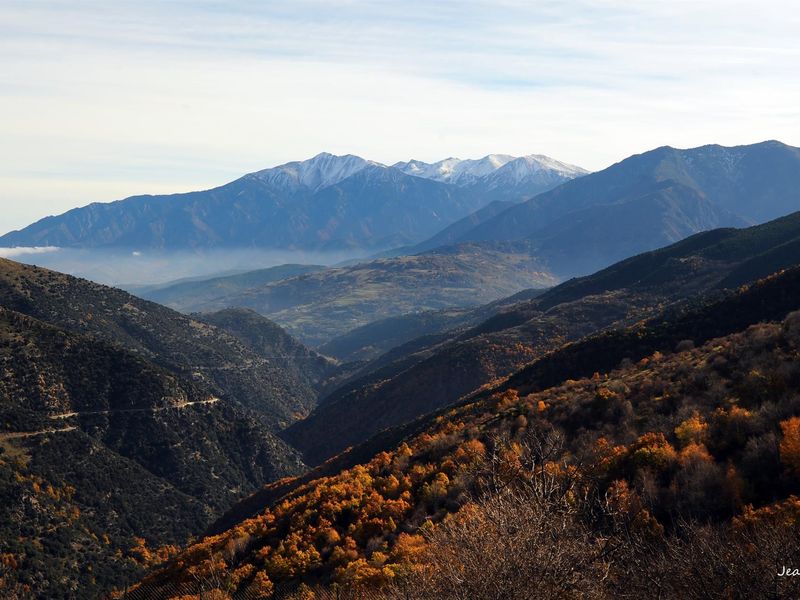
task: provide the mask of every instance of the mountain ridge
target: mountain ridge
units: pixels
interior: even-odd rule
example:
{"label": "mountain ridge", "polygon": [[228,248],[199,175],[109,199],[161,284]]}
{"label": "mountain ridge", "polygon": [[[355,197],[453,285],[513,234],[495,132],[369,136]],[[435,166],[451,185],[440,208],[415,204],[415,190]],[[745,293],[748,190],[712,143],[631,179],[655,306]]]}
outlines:
{"label": "mountain ridge", "polygon": [[489,239],[523,239],[532,228],[528,224],[534,220],[539,228],[575,210],[595,205],[608,205],[636,197],[669,180],[680,183],[716,204],[753,224],[780,217],[798,209],[797,181],[800,177],[800,150],[773,140],[756,144],[731,147],[709,145],[686,149],[677,149],[665,146],[629,157],[603,170],[572,181],[512,208],[491,220],[481,224],[459,241]]}
{"label": "mountain ridge", "polygon": [[[90,335],[125,348],[156,363],[180,376],[193,378],[205,387],[209,394],[233,400],[247,406],[261,416],[268,427],[278,428],[310,410],[316,400],[313,379],[324,378],[324,369],[304,380],[292,377],[225,330],[131,295],[126,292],[38,267],[27,266],[0,258],[0,305],[79,334]],[[275,329],[277,341],[289,337],[283,332]],[[284,346],[289,342],[279,341]]]}
{"label": "mountain ridge", "polygon": [[[20,230],[7,233],[0,238],[0,244],[11,247],[122,248],[138,251],[148,249],[246,248],[250,247],[326,251],[350,249],[381,249],[418,242],[491,201],[486,191],[408,175],[397,169],[353,155],[339,156],[323,153],[307,160],[291,162],[245,175],[229,183],[207,190],[167,195],[140,195],[108,203],[95,203],[42,219]],[[570,177],[572,172],[552,172],[538,163],[532,174],[539,178],[550,172],[548,183],[536,183],[536,191],[554,186]]]}
{"label": "mountain ridge", "polygon": [[89,335],[75,333],[0,305],[0,474],[0,495],[4,508],[0,524],[0,555],[16,557],[22,579],[30,593],[42,597],[67,597],[78,588],[84,598],[100,598],[145,570],[151,550],[183,544],[197,534],[233,502],[269,482],[304,471],[300,457],[247,411],[234,404],[210,396],[202,384],[168,370],[130,350]]}

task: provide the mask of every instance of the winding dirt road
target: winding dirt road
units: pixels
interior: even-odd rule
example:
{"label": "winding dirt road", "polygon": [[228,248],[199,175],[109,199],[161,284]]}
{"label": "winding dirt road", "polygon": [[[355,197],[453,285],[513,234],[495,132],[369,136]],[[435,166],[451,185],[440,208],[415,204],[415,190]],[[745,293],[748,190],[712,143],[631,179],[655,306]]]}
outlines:
{"label": "winding dirt road", "polygon": [[152,408],[110,409],[112,410],[88,411],[84,411],[72,412],[50,415],[47,417],[54,420],[59,419],[64,419],[79,416],[109,414],[147,412],[159,412],[172,409],[181,409],[189,406],[214,404],[221,400],[213,396],[211,399],[179,403],[167,406]]}
{"label": "winding dirt road", "polygon": [[[53,420],[58,420],[81,416],[91,415],[145,412],[159,412],[172,409],[181,409],[189,406],[200,405],[207,405],[219,402],[219,398],[213,397],[208,399],[198,401],[184,402],[168,406],[152,408],[140,408],[92,411],[84,411],[63,413],[47,416]],[[68,426],[61,428],[52,428],[29,432],[0,432],[0,441],[4,441],[16,439],[21,439],[41,435],[67,432],[77,430],[77,426]]]}

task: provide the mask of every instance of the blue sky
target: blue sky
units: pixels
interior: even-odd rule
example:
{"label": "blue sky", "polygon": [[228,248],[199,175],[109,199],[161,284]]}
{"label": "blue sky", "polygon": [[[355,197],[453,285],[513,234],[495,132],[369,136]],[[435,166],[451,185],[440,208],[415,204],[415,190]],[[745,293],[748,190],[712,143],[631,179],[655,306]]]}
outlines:
{"label": "blue sky", "polygon": [[542,153],[592,169],[602,168],[628,155],[665,144],[686,147],[714,142],[732,145],[774,138],[800,146],[800,13],[790,1],[685,0],[657,1],[459,1],[307,0],[256,2],[173,1],[169,2],[3,0],[0,13],[0,231],[20,227],[40,217],[94,201],[107,201],[138,193],[158,193],[207,188],[248,172],[325,151],[358,154],[387,163],[411,158],[478,157],[493,152],[516,154]]}

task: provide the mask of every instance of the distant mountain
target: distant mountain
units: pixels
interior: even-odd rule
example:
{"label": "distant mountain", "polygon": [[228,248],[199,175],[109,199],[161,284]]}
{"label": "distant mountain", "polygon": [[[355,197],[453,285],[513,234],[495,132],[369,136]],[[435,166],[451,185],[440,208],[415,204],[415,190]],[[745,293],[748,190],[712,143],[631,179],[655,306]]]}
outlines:
{"label": "distant mountain", "polygon": [[[630,258],[588,277],[568,281],[536,297],[507,307],[468,330],[456,329],[448,335],[434,335],[420,344],[410,342],[374,362],[374,367],[365,366],[344,385],[321,400],[312,414],[281,434],[314,465],[388,427],[396,426],[454,402],[487,382],[506,375],[566,343],[612,327],[623,327],[656,315],[668,307],[676,308],[755,280],[800,263],[800,212],[781,219],[746,229],[720,229],[698,234],[668,247]],[[464,323],[470,322],[467,316],[460,316]]]}
{"label": "distant mountain", "polygon": [[761,223],[800,209],[800,150],[774,141],[749,146],[727,147],[713,145],[685,150],[664,147],[630,157],[604,170],[575,179],[487,219],[475,216],[476,225],[468,231],[442,237],[441,233],[415,247],[426,250],[439,243],[524,240],[532,244],[537,255],[556,275],[563,277],[586,274],[629,256],[675,242],[693,233],[718,227]]}
{"label": "distant mountain", "polygon": [[328,153],[321,153],[311,159],[304,161],[296,161],[250,174],[249,178],[260,180],[272,188],[282,190],[293,194],[305,191],[315,192],[326,187],[339,183],[370,165],[375,166],[383,166],[378,163],[361,158],[353,155],[335,156]]}
{"label": "distant mountain", "polygon": [[546,226],[530,234],[525,240],[535,248],[531,251],[562,278],[590,273],[615,262],[642,252],[671,244],[700,232],[722,227],[744,227],[752,222],[716,206],[694,190],[673,182],[665,182],[664,186],[629,200],[609,205],[593,206],[576,210],[553,220]]}
{"label": "distant mountain", "polygon": [[335,156],[324,153],[310,159],[256,172],[211,190],[161,196],[136,196],[110,203],[96,203],[41,220],[23,229],[0,236],[0,246],[44,246],[78,248],[164,249],[257,248],[330,251],[362,249],[377,250],[416,243],[505,194],[518,201],[524,197],[516,188],[540,192],[584,172],[549,159],[538,159],[509,179],[515,191],[506,190],[504,178],[478,179],[479,168],[462,169],[465,183],[468,171],[474,174],[472,186],[460,186],[445,180],[412,176],[402,171],[351,155]]}
{"label": "distant mountain", "polygon": [[495,300],[526,288],[551,286],[556,281],[525,248],[499,244],[472,245],[465,244],[420,255],[375,260],[347,267],[333,268],[254,286],[211,299],[202,288],[173,295],[168,302],[169,307],[186,312],[208,312],[230,307],[245,307],[267,316],[284,327],[292,334],[308,344],[317,345],[373,321],[412,312],[474,306]]}
{"label": "distant mountain", "polygon": [[428,163],[412,159],[407,162],[398,162],[392,166],[410,175],[463,186],[472,184],[477,180],[490,174],[514,159],[512,156],[499,154],[490,154],[481,159],[470,159],[464,160],[452,157],[433,163]]}
{"label": "distant mountain", "polygon": [[191,297],[195,303],[212,302],[218,298],[238,293],[250,288],[256,287],[284,279],[321,270],[326,267],[318,265],[296,265],[289,264],[229,275],[225,275],[206,278],[193,278],[189,281],[169,282],[161,285],[145,286],[128,286],[126,290],[137,296],[164,305],[180,305],[184,299]]}

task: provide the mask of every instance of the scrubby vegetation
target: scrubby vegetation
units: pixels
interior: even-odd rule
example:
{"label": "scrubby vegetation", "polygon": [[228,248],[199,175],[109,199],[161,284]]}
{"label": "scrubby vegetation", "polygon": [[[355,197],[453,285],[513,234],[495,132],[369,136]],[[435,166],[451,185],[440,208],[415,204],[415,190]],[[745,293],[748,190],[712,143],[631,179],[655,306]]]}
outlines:
{"label": "scrubby vegetation", "polygon": [[355,328],[377,320],[423,310],[436,310],[456,307],[475,306],[512,294],[528,287],[544,287],[555,283],[556,279],[536,257],[532,256],[524,244],[519,247],[508,244],[465,244],[446,251],[376,260],[355,265],[309,273],[242,290],[207,301],[196,301],[191,293],[182,299],[173,299],[171,306],[202,311],[213,311],[232,306],[246,307],[268,316],[283,326],[293,335],[311,345],[322,344]]}
{"label": "scrubby vegetation", "polygon": [[509,597],[641,597],[659,590],[662,597],[759,597],[768,589],[776,597],[792,597],[798,590],[790,578],[778,578],[779,564],[798,562],[800,421],[800,314],[794,313],[778,324],[760,324],[695,348],[691,340],[681,341],[671,353],[657,353],[613,370],[525,394],[507,384],[435,418],[425,432],[359,466],[299,487],[261,514],[187,549],[166,569],[145,582],[140,594],[159,594],[181,582],[200,588],[214,572],[214,586],[223,591],[256,590],[267,598],[276,586],[297,585],[383,590],[384,594],[418,598],[493,598],[503,588]]}

